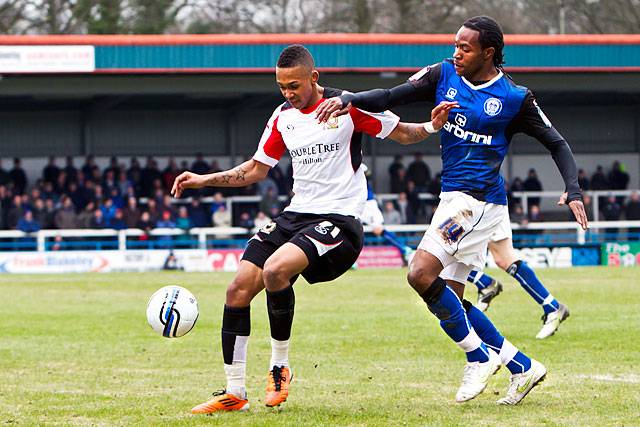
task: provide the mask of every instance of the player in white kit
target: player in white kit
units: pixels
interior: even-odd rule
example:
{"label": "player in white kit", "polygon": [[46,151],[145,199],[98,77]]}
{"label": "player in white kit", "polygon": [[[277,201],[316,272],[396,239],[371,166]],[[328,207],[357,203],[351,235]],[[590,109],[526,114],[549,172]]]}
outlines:
{"label": "player in white kit", "polygon": [[363,230],[359,218],[367,197],[366,179],[361,164],[362,157],[360,131],[379,138],[389,137],[403,144],[419,142],[429,136],[424,126],[439,128],[446,122],[448,111],[457,104],[445,102],[433,109],[431,122],[416,124],[399,123],[399,118],[391,112],[369,113],[355,108],[347,115],[320,124],[313,112],[325,98],[341,95],[341,90],[320,87],[317,83],[319,76],[310,53],[302,45],[293,45],[282,51],[276,67],[276,80],[286,101],[275,110],[268,122],[253,158],[228,171],[202,175],[186,172],[177,177],[171,193],[178,198],[185,189],[209,186],[246,186],[265,178],[270,168],[277,164],[285,150],[289,150],[293,165],[293,197],[289,206],[271,223],[261,228],[249,242],[239,266],[238,272],[227,290],[222,323],[222,348],[227,385],[207,401],[193,408],[192,413],[245,410],[249,405],[245,387],[247,346],[250,333],[250,302],[265,287],[270,325],[272,350],[265,405],[277,406],[286,401],[292,376],[288,356],[295,301],[292,284],[300,274],[310,283],[334,280],[350,268],[357,258],[363,245]]}

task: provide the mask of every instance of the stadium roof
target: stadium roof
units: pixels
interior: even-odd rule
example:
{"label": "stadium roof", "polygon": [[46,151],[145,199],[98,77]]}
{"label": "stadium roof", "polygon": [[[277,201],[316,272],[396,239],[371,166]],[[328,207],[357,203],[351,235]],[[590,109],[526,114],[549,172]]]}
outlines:
{"label": "stadium roof", "polygon": [[[196,74],[235,73],[263,73],[272,72],[279,53],[289,44],[300,43],[307,45],[314,56],[319,69],[326,72],[408,72],[451,55],[453,35],[390,34],[246,34],[242,35],[60,35],[38,36],[0,36],[0,74],[51,73],[149,74],[168,73]],[[508,72],[640,72],[640,35],[506,35],[505,58]]]}

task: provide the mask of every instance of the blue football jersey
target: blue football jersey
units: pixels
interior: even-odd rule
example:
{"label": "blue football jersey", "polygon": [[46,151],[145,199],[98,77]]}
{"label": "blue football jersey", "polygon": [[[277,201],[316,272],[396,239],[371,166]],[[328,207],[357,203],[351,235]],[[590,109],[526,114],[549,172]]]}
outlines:
{"label": "blue football jersey", "polygon": [[449,120],[440,132],[442,159],[442,191],[462,191],[494,204],[506,205],[507,201],[504,180],[500,174],[500,168],[503,160],[507,153],[510,140],[506,132],[507,127],[520,110],[527,92],[526,88],[516,85],[501,72],[492,80],[476,86],[457,74],[452,63],[444,61],[441,66],[441,73],[436,89],[435,97],[436,105],[442,101],[456,101],[461,106],[449,112]]}

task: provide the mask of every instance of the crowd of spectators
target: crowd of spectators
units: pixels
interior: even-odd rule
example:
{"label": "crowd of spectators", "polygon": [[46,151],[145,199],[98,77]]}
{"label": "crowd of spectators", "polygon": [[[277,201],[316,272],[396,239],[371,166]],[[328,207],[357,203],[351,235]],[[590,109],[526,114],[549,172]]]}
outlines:
{"label": "crowd of spectators", "polygon": [[[243,225],[252,228],[254,221],[264,221],[264,217],[275,216],[283,206],[277,197],[288,194],[288,179],[278,166],[272,168],[267,178],[258,185],[239,188],[188,190],[185,195],[191,201],[187,204],[175,204],[169,192],[176,176],[186,169],[199,173],[209,173],[221,170],[215,160],[209,163],[198,153],[191,164],[184,160],[180,165],[170,157],[164,169],[160,169],[154,157],[148,157],[143,167],[135,156],[127,166],[116,157],[111,158],[107,167],[103,169],[98,167],[93,156],[87,156],[82,166],[75,166],[73,157],[67,157],[64,166],[59,166],[55,157],[50,157],[41,174],[31,185],[19,158],[13,159],[13,168],[6,170],[0,158],[0,229],[14,229],[31,232],[43,229],[108,228],[116,229],[137,228],[148,230],[155,228],[173,228],[188,229],[193,227],[230,226],[242,219]],[[249,206],[233,219],[225,198],[234,195],[262,195],[262,202],[257,206]],[[213,203],[202,203],[202,197],[213,197]]]}
{"label": "crowd of spectators", "polygon": [[[283,207],[282,196],[288,196],[291,186],[291,166],[284,172],[277,166],[272,168],[267,178],[256,185],[238,188],[188,190],[184,196],[190,198],[188,203],[175,204],[168,192],[176,176],[186,169],[203,174],[222,170],[216,161],[207,162],[202,154],[197,154],[192,163],[183,160],[180,164],[170,157],[162,170],[153,157],[148,157],[143,166],[137,158],[130,158],[128,166],[115,156],[111,158],[105,169],[98,167],[93,156],[87,156],[81,166],[75,166],[73,157],[67,157],[64,165],[58,165],[56,157],[50,157],[40,176],[31,184],[19,158],[14,159],[11,170],[5,169],[0,158],[0,229],[16,229],[32,233],[41,229],[110,228],[114,229],[137,228],[148,231],[154,228],[177,228],[186,230],[195,227],[222,226],[239,226],[251,229],[267,224]],[[432,174],[421,153],[416,153],[410,163],[405,167],[402,156],[396,156],[388,169],[390,190],[397,195],[397,200],[385,202],[381,205],[386,224],[407,224],[428,222],[436,205],[440,186],[440,173]],[[628,188],[629,176],[617,160],[607,174],[600,165],[590,178],[583,169],[579,171],[579,181],[583,190],[620,190]],[[640,220],[640,195],[636,192],[627,199],[619,196],[602,197],[598,200],[602,217],[606,220]],[[510,196],[510,208],[513,221],[544,221],[539,198],[528,198],[528,213],[524,215],[520,198]],[[543,189],[535,169],[529,169],[526,179],[514,178],[508,185],[509,194],[519,191],[539,191]],[[241,203],[231,212],[226,198],[235,195],[260,195],[260,203]],[[587,214],[591,217],[593,212],[591,197],[585,196]],[[432,198],[420,198],[423,193],[432,194]],[[202,203],[202,197],[212,198],[210,202]]]}

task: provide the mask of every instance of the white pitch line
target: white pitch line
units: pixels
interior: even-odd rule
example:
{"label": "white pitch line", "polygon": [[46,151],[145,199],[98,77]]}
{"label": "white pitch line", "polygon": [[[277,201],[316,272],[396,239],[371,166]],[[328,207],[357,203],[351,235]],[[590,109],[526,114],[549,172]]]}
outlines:
{"label": "white pitch line", "polygon": [[599,375],[579,375],[576,377],[583,379],[598,381],[607,382],[629,383],[632,384],[640,384],[640,376],[632,374],[625,376],[617,376],[609,374],[603,374]]}

